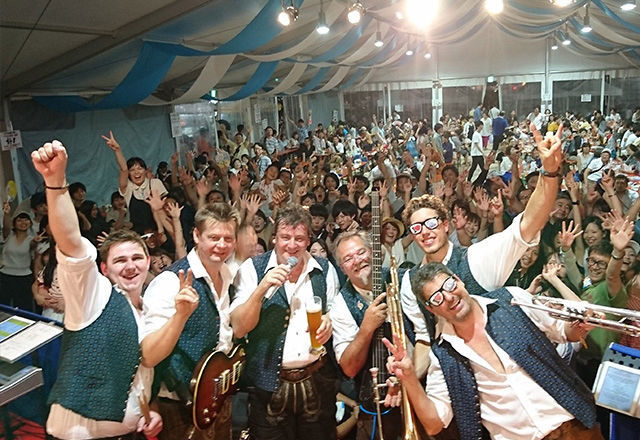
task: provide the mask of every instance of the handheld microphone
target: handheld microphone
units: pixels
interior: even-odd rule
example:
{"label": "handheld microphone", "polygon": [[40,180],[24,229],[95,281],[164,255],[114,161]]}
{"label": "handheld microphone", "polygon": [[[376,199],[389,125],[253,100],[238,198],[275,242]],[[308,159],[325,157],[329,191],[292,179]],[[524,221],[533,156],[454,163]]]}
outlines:
{"label": "handheld microphone", "polygon": [[[290,267],[289,268],[291,271],[299,262],[298,258],[292,256],[287,259],[286,265]],[[263,301],[271,298],[277,289],[278,289],[282,286],[271,286],[267,292],[264,296]]]}

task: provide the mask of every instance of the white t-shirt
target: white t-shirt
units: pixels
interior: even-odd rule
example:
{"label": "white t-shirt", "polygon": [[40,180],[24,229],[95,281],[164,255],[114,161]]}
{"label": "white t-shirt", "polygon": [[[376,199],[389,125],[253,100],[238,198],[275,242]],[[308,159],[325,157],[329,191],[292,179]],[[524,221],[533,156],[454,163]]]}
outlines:
{"label": "white t-shirt", "polygon": [[471,156],[483,156],[483,152],[482,150],[483,146],[482,141],[482,135],[476,130],[473,134],[472,139],[471,152]]}

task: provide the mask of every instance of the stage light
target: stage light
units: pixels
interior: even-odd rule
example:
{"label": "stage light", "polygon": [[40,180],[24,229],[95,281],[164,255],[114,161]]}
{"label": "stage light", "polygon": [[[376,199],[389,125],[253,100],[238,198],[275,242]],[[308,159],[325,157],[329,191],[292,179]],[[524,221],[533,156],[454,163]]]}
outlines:
{"label": "stage light", "polygon": [[549,1],[559,7],[565,7],[569,5],[575,1],[576,0],[551,0]]}
{"label": "stage light", "polygon": [[406,56],[412,56],[414,53],[413,49],[410,48],[405,52]]}
{"label": "stage light", "polygon": [[284,26],[289,26],[293,22],[297,20],[299,15],[298,9],[291,5],[285,8],[283,2],[283,7],[282,11],[278,14],[278,22]]}
{"label": "stage light", "polygon": [[347,16],[348,20],[351,24],[357,24],[360,22],[361,18],[364,13],[364,8],[361,2],[357,1],[350,6]]}
{"label": "stage light", "polygon": [[630,11],[636,8],[636,0],[625,0],[619,8],[625,11]]}
{"label": "stage light", "polygon": [[582,28],[581,27],[581,32],[584,33],[588,33],[592,31],[592,28],[590,24],[589,16],[587,15],[585,15]]}
{"label": "stage light", "polygon": [[439,1],[437,0],[410,0],[406,10],[408,17],[416,24],[420,26],[426,26],[437,13]]}
{"label": "stage light", "polygon": [[374,44],[377,47],[381,47],[385,44],[384,43],[382,39],[381,33],[382,32],[378,31],[376,33],[376,40]]}
{"label": "stage light", "polygon": [[485,5],[486,10],[491,14],[493,15],[501,13],[504,9],[504,1],[502,0],[486,0]]}
{"label": "stage light", "polygon": [[325,15],[324,11],[321,10],[319,14],[318,24],[317,25],[316,30],[320,35],[324,35],[328,33],[330,29],[328,25],[327,24]]}

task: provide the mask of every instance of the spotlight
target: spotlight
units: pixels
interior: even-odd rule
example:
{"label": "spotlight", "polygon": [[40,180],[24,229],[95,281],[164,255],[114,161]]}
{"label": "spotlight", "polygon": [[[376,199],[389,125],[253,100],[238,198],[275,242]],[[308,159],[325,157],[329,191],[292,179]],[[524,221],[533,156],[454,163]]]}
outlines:
{"label": "spotlight", "polygon": [[558,46],[556,42],[553,42],[551,46],[551,50],[555,50],[554,51],[558,49]]}
{"label": "spotlight", "polygon": [[406,56],[412,56],[414,53],[413,49],[410,48],[405,52]]}
{"label": "spotlight", "polygon": [[431,19],[437,14],[439,0],[410,0],[407,6],[406,12],[410,19],[417,25],[422,27],[426,26]]}
{"label": "spotlight", "polygon": [[395,16],[397,20],[402,20],[404,17],[401,11],[396,11]]}
{"label": "spotlight", "polygon": [[562,44],[566,46],[570,45],[571,43],[571,41],[569,37],[567,36],[562,40]]}
{"label": "spotlight", "polygon": [[636,0],[625,0],[619,8],[625,11],[630,11],[636,8]]}
{"label": "spotlight", "polygon": [[374,44],[377,47],[381,47],[385,44],[384,43],[382,39],[381,33],[382,32],[378,31],[376,33],[376,40]]}
{"label": "spotlight", "polygon": [[324,11],[320,11],[319,16],[318,23],[316,29],[317,33],[321,35],[324,35],[328,33],[330,29],[328,25],[327,24]]}
{"label": "spotlight", "polygon": [[582,28],[581,27],[581,32],[584,33],[588,33],[592,31],[592,26],[591,28],[590,21],[588,13],[587,15],[585,15]]}
{"label": "spotlight", "polygon": [[289,26],[291,22],[297,21],[299,14],[297,9],[292,5],[283,9],[278,16],[278,22],[284,26]]}
{"label": "spotlight", "polygon": [[431,54],[432,53],[429,52],[425,53],[424,57],[427,59],[430,59],[431,58]]}
{"label": "spotlight", "polygon": [[504,1],[502,0],[486,0],[485,5],[486,10],[492,15],[501,13],[504,9]]}
{"label": "spotlight", "polygon": [[357,1],[350,6],[347,16],[348,20],[351,24],[357,24],[360,22],[361,18],[364,13],[364,8],[361,2]]}
{"label": "spotlight", "polygon": [[559,7],[565,7],[574,2],[576,0],[548,0],[552,3]]}

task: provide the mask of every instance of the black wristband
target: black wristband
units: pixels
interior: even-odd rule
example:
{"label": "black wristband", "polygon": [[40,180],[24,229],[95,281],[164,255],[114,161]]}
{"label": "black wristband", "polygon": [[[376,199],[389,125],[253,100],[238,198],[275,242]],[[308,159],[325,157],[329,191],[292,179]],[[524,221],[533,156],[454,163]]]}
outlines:
{"label": "black wristband", "polygon": [[572,205],[579,205],[580,204],[579,201],[572,201]]}
{"label": "black wristband", "polygon": [[60,187],[56,187],[44,185],[45,189],[54,190],[68,190],[69,186],[69,185],[62,186]]}
{"label": "black wristband", "polygon": [[612,251],[611,256],[614,260],[620,260],[623,258],[623,254],[622,256],[617,256],[619,257],[614,256],[614,254]]}

